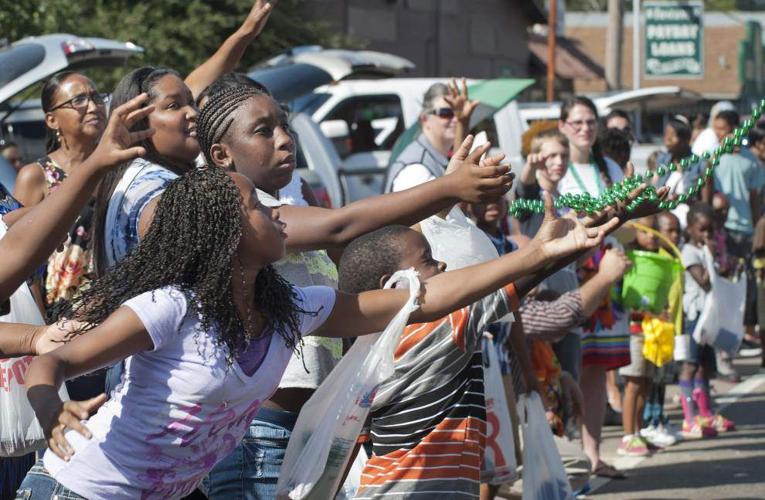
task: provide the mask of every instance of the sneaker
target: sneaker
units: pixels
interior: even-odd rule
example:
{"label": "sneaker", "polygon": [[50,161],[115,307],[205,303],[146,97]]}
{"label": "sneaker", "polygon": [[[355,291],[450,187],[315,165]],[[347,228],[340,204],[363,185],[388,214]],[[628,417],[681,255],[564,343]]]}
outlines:
{"label": "sneaker", "polygon": [[661,424],[660,426],[651,426],[641,430],[640,434],[642,438],[650,444],[658,448],[666,448],[677,443],[677,438],[666,430]]}
{"label": "sneaker", "polygon": [[617,451],[619,455],[626,456],[646,456],[650,454],[647,444],[642,438],[637,435],[629,435],[622,438]]}
{"label": "sneaker", "polygon": [[667,421],[660,425],[660,427],[663,427],[664,431],[669,434],[673,436],[676,440],[677,443],[683,439],[681,429],[675,425],[668,421]]}
{"label": "sneaker", "polygon": [[742,342],[740,348],[738,352],[738,357],[756,357],[761,356],[762,352],[762,347],[757,343],[745,338]]}
{"label": "sneaker", "polygon": [[711,426],[719,433],[735,431],[735,423],[719,414],[718,414],[711,420]]}
{"label": "sneaker", "polygon": [[682,424],[681,436],[686,440],[696,440],[713,437],[717,435],[716,431],[713,427],[703,426],[699,423],[698,416],[692,425],[685,421]]}
{"label": "sneaker", "polygon": [[695,423],[701,428],[703,437],[705,438],[716,437],[718,432],[714,425],[714,417],[708,417],[696,416]]}

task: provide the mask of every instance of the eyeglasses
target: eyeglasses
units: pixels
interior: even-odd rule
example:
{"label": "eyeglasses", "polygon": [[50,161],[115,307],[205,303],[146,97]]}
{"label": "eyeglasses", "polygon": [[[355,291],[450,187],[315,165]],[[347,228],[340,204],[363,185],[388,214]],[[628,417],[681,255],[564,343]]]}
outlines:
{"label": "eyeglasses", "polygon": [[79,94],[72,98],[50,109],[50,111],[66,107],[69,107],[76,110],[82,110],[86,108],[91,100],[96,106],[104,106],[108,102],[110,98],[109,94],[103,93],[93,92],[86,94]]}
{"label": "eyeglasses", "polygon": [[577,130],[581,129],[586,124],[589,128],[594,129],[597,125],[597,120],[593,119],[588,120],[578,120],[568,121],[565,123]]}
{"label": "eyeglasses", "polygon": [[455,115],[453,109],[449,107],[443,107],[437,108],[429,112],[429,113],[437,116],[442,119],[451,120]]}

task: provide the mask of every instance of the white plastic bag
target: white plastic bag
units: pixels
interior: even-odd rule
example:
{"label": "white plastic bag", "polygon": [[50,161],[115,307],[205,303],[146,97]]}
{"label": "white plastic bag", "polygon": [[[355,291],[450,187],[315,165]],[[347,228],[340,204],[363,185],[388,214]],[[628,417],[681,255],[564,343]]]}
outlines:
{"label": "white plastic bag", "polygon": [[487,424],[487,433],[485,450],[480,476],[481,482],[496,485],[506,484],[513,481],[516,477],[517,462],[515,456],[515,448],[512,425],[496,347],[490,334],[484,333],[483,342],[486,355],[484,359],[484,384]]}
{"label": "white plastic bag", "polygon": [[438,216],[432,216],[420,223],[422,233],[430,244],[432,254],[434,259],[447,263],[447,270],[454,270],[483,263],[498,258],[498,252],[487,236],[468,219],[459,207],[454,206],[445,219]]}
{"label": "white plastic bag", "polygon": [[523,500],[552,500],[573,499],[573,494],[561,458],[554,441],[553,436],[548,424],[540,396],[533,390],[529,395],[520,395],[518,406],[521,420],[522,437],[523,443],[522,496]]}
{"label": "white plastic bag", "polygon": [[[27,398],[25,380],[28,368],[33,358],[32,356],[0,359],[0,457],[20,456],[47,447],[43,431]],[[9,314],[0,317],[0,322],[19,323],[38,325],[44,324],[41,314],[26,283],[23,283],[10,298],[11,310]],[[69,400],[64,385],[58,394],[64,400]],[[5,235],[5,225],[0,221],[0,238]]]}
{"label": "white plastic bag", "polygon": [[706,264],[709,274],[711,289],[706,296],[704,305],[693,333],[694,340],[700,344],[706,344],[735,355],[743,339],[744,334],[743,323],[746,298],[746,278],[743,274],[738,281],[734,282],[724,278],[715,272],[713,256],[706,246],[704,250]]}
{"label": "white plastic bag", "polygon": [[410,298],[382,333],[359,337],[348,352],[303,407],[296,423],[286,451],[277,486],[277,497],[282,498],[300,499],[309,497],[319,499],[333,498],[338,487],[362,427],[366,420],[379,385],[394,373],[394,353],[411,313],[418,308],[417,297],[421,285],[414,270],[398,271],[386,284],[386,288],[399,281],[409,282]]}

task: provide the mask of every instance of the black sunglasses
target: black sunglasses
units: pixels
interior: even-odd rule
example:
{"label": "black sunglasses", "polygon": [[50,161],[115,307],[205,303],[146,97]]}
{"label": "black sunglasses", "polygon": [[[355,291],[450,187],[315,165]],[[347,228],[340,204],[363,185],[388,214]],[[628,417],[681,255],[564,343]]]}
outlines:
{"label": "black sunglasses", "polygon": [[440,108],[434,109],[429,113],[437,116],[443,119],[452,119],[455,115],[453,109],[449,107],[442,107]]}

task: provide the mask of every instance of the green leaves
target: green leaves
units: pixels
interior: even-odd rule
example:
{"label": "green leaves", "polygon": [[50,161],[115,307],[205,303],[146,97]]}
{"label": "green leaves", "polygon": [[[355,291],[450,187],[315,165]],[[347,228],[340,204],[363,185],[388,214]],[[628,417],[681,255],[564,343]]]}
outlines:
{"label": "green leaves", "polygon": [[[145,49],[144,57],[135,57],[128,61],[128,68],[110,69],[89,69],[85,71],[103,91],[111,91],[118,80],[130,69],[144,65],[168,66],[186,75],[213,54],[220,44],[242,24],[253,4],[253,0],[164,0],[160,2],[147,0],[96,0],[88,2],[73,2],[69,0],[0,0],[0,34],[9,43],[28,36],[50,33],[71,33],[76,35],[102,37],[134,42]],[[239,70],[246,70],[256,62],[285,49],[298,45],[319,44],[330,47],[359,45],[346,37],[331,32],[330,26],[312,16],[306,0],[279,0],[262,34],[251,44],[244,56]]]}

